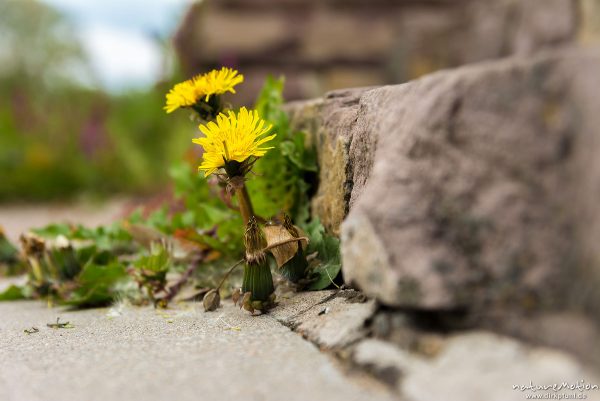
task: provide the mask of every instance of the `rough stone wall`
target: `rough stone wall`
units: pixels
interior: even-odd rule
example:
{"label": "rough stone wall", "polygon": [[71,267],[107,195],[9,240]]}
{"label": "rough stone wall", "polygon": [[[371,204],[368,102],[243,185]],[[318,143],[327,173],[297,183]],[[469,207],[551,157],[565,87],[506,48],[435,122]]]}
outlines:
{"label": "rough stone wall", "polygon": [[503,57],[514,54],[530,54],[539,50],[568,43],[577,35],[579,3],[574,0],[409,0],[265,0],[255,1],[233,0],[205,0],[191,8],[178,32],[175,42],[184,72],[190,75],[221,65],[234,66],[243,71],[247,79],[235,100],[241,103],[251,103],[266,74],[284,74],[287,80],[286,96],[289,100],[319,96],[327,90],[349,87],[401,83],[441,69],[478,61]]}
{"label": "rough stone wall", "polygon": [[600,304],[596,289],[600,283],[600,213],[597,208],[600,189],[600,137],[600,97],[600,47],[582,48],[574,47],[526,57],[515,57],[436,73],[402,85],[331,92],[320,101],[291,103],[289,109],[293,124],[300,128],[310,127],[319,152],[321,183],[312,211],[321,217],[331,231],[341,233],[344,279],[389,306],[428,311],[466,310],[480,324],[500,325],[493,328],[527,336],[532,329],[524,320],[506,320],[507,315],[542,315],[550,311],[576,311],[598,322],[594,312]]}

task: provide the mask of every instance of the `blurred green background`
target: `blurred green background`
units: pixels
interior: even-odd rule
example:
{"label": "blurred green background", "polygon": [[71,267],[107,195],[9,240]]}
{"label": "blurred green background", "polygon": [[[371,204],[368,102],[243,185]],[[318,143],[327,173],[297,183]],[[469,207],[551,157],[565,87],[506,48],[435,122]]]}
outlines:
{"label": "blurred green background", "polygon": [[[45,2],[30,0],[2,0],[0,4],[0,202],[62,200],[79,196],[101,198],[123,194],[145,194],[159,191],[167,185],[169,164],[183,157],[197,131],[185,114],[167,115],[163,112],[164,95],[178,75],[169,47],[171,31],[175,29],[177,18],[165,29],[146,28],[143,40],[149,40],[162,65],[171,66],[141,82],[136,81],[127,86],[127,76],[106,79],[90,51],[85,49],[80,26],[92,27],[85,15],[77,15],[77,3],[67,1]],[[108,21],[127,23],[126,13],[105,15]],[[118,60],[116,44],[107,43],[104,47]],[[129,50],[121,48],[121,61],[132,64],[122,59]],[[133,1],[130,6],[139,8],[143,3]],[[182,0],[178,6],[183,10],[187,3]],[[63,10],[75,10],[71,15]],[[88,12],[93,13],[93,8],[88,6]],[[142,72],[144,59],[140,58]]]}

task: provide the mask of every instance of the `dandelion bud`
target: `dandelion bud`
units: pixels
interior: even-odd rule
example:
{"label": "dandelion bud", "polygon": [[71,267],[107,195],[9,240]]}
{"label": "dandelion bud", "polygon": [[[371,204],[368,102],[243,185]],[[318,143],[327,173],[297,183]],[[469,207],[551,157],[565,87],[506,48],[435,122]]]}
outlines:
{"label": "dandelion bud", "polygon": [[265,242],[263,234],[259,227],[255,217],[251,216],[247,224],[244,239],[244,243],[246,250],[246,262],[255,262],[259,264],[266,261],[266,256],[263,250],[265,246]]}
{"label": "dandelion bud", "polygon": [[220,296],[219,291],[215,289],[212,289],[206,293],[203,299],[203,304],[205,311],[206,312],[213,311],[217,309],[220,305]]}
{"label": "dandelion bud", "polygon": [[244,241],[246,248],[246,264],[244,268],[244,273],[242,289],[243,294],[250,293],[248,298],[245,294],[243,304],[249,310],[267,310],[272,304],[271,299],[274,292],[273,280],[267,258],[263,249],[265,241],[263,234],[258,225],[254,216],[249,219],[244,237]]}

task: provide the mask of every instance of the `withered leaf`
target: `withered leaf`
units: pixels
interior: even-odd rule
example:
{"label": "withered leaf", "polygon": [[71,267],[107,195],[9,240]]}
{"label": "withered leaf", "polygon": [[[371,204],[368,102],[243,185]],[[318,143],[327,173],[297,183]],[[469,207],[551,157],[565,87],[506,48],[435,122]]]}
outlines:
{"label": "withered leaf", "polygon": [[240,303],[240,308],[242,308],[242,307],[247,310],[250,310],[251,306],[251,295],[253,295],[249,292],[244,293],[244,294]]}
{"label": "withered leaf", "polygon": [[[293,241],[288,243],[277,246],[269,250],[275,258],[278,268],[280,268],[287,262],[295,256],[298,251],[298,243]],[[267,243],[267,246],[295,238],[281,225],[268,225],[264,227],[264,232]],[[305,233],[300,228],[296,227],[300,236],[305,236]],[[306,242],[302,241],[303,250],[306,248]]]}
{"label": "withered leaf", "polygon": [[39,332],[39,329],[35,327],[31,327],[31,329],[26,329],[25,328],[24,333],[29,335],[31,334],[34,334]]}
{"label": "withered leaf", "polygon": [[74,325],[69,322],[64,322],[62,323],[60,322],[60,318],[57,318],[56,323],[49,323],[48,322],[47,327],[55,329],[70,329],[75,327]]}

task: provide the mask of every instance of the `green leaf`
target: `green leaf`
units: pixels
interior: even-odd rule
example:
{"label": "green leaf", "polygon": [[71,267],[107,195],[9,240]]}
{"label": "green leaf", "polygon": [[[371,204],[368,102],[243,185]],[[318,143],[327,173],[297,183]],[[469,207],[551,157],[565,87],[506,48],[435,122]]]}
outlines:
{"label": "green leaf", "polygon": [[24,293],[23,288],[15,285],[10,285],[5,291],[1,292],[0,293],[0,301],[10,301],[26,299],[26,297]]}
{"label": "green leaf", "polygon": [[278,214],[283,211],[288,212],[297,222],[305,220],[305,210],[304,206],[308,203],[309,183],[304,181],[306,174],[316,172],[316,157],[312,149],[306,149],[304,134],[291,132],[289,124],[288,115],[282,110],[284,78],[276,79],[268,77],[255,105],[260,116],[273,125],[271,132],[278,135],[268,144],[274,148],[268,151],[256,164],[253,169],[257,176],[249,180],[247,185],[256,213],[267,218]]}
{"label": "green leaf", "polygon": [[287,131],[287,125],[288,123],[287,114],[281,109],[284,102],[283,96],[283,92],[285,80],[283,76],[276,80],[273,76],[268,76],[258,96],[255,104],[255,108],[261,117],[269,121],[279,128]]}
{"label": "green leaf", "polygon": [[71,280],[79,273],[83,264],[79,262],[76,251],[71,247],[67,247],[63,248],[54,248],[49,250],[48,252],[50,260],[60,280]]}
{"label": "green leaf", "polygon": [[141,269],[157,274],[166,275],[166,274],[170,267],[170,255],[168,251],[161,245],[154,245],[151,254],[146,256],[142,256],[133,264],[137,269]]}
{"label": "green leaf", "polygon": [[86,240],[93,241],[97,248],[104,250],[110,250],[121,245],[125,242],[131,241],[131,235],[118,223],[110,225],[94,228],[90,228],[80,225],[74,226],[66,224],[51,224],[45,227],[31,230],[36,234],[44,238],[52,239],[61,235],[70,240]]}
{"label": "green leaf", "polygon": [[76,281],[78,285],[77,289],[73,291],[68,299],[65,303],[69,305],[80,307],[90,307],[101,306],[109,304],[114,300],[117,294],[116,285],[129,277],[124,266],[120,263],[114,262],[108,265],[97,265],[90,262],[84,266],[82,271]]}
{"label": "green leaf", "polygon": [[171,220],[169,216],[168,211],[166,206],[165,206],[151,213],[145,221],[145,225],[155,228],[160,231],[164,233],[172,233],[171,224]]}
{"label": "green leaf", "polygon": [[288,158],[298,169],[306,171],[316,172],[318,171],[315,152],[309,151],[305,146],[305,134],[302,132],[297,132],[291,140],[288,140],[281,143],[280,146],[282,154]]}
{"label": "green leaf", "polygon": [[34,233],[44,238],[54,238],[60,235],[63,235],[68,238],[71,234],[71,227],[67,224],[51,224],[41,228],[30,230]]}
{"label": "green leaf", "polygon": [[[91,246],[82,247],[76,250],[77,259],[82,266],[86,264],[92,260],[98,252],[97,247],[94,245],[89,245]],[[101,264],[107,264],[105,263],[98,263]]]}
{"label": "green leaf", "polygon": [[19,256],[19,251],[8,239],[0,226],[0,275],[5,275],[9,276],[21,274],[25,272],[26,268]]}
{"label": "green leaf", "polygon": [[338,275],[341,269],[341,264],[338,260],[337,262],[332,261],[327,263],[321,264],[313,270],[313,274],[316,274],[316,280],[312,282],[308,285],[307,290],[321,290],[325,289],[329,287],[333,284],[335,279]]}
{"label": "green leaf", "polygon": [[18,251],[16,247],[5,237],[0,227],[0,263],[16,263],[18,259]]}
{"label": "green leaf", "polygon": [[306,253],[310,254],[317,252],[318,265],[314,267],[312,273],[316,276],[314,281],[306,288],[310,290],[321,290],[326,288],[333,284],[341,269],[340,243],[339,239],[326,233],[319,219],[316,219],[303,227],[310,239]]}
{"label": "green leaf", "polygon": [[198,206],[205,213],[206,221],[206,226],[209,227],[227,220],[231,218],[231,211],[220,207],[213,206],[205,203]]}

